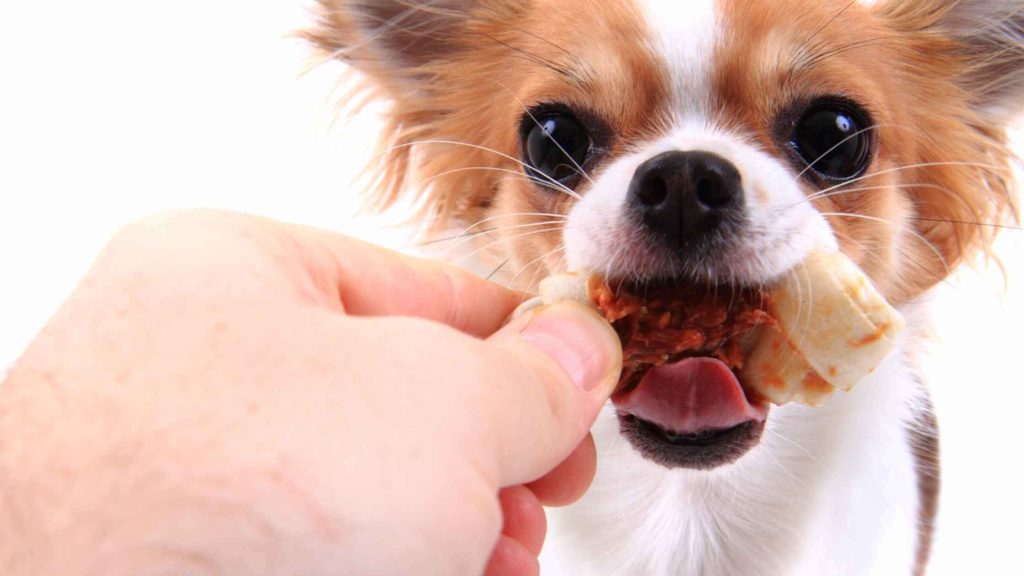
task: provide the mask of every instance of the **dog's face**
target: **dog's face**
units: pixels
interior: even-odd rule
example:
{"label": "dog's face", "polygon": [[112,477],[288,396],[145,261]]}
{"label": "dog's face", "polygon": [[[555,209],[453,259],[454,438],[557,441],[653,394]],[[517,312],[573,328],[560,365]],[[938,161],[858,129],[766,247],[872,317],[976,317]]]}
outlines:
{"label": "dog's face", "polygon": [[905,303],[946,277],[955,265],[988,242],[992,228],[1012,207],[1003,126],[1024,76],[1020,44],[1023,2],[1003,0],[908,0],[904,1],[742,0],[489,0],[383,1],[323,0],[321,26],[309,35],[319,46],[365,72],[373,88],[393,102],[384,158],[385,200],[392,198],[411,169],[438,215],[479,231],[517,287],[529,290],[538,278],[568,269],[585,269],[632,282],[696,282],[718,286],[755,286],[774,282],[816,246],[838,247],[857,262],[893,303]]}

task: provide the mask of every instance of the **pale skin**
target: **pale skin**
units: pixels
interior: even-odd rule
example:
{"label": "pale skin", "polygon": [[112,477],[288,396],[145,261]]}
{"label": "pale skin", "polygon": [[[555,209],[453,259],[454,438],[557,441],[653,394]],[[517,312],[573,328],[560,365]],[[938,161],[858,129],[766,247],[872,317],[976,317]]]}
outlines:
{"label": "pale skin", "polygon": [[582,306],[563,303],[503,324],[523,296],[454,269],[394,254],[342,236],[230,213],[191,212],[162,215],[131,225],[116,236],[81,283],[0,384],[0,572],[9,576],[60,574],[67,576],[148,574],[529,575],[538,571],[536,558],[546,533],[542,504],[562,505],[578,499],[593,477],[596,456],[587,430],[613,389],[621,367],[621,350],[612,328]]}

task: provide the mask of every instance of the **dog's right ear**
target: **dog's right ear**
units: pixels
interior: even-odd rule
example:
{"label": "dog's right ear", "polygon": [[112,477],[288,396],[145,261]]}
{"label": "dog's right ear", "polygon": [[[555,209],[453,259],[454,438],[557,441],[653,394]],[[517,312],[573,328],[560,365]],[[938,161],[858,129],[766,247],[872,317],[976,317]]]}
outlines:
{"label": "dog's right ear", "polygon": [[485,2],[474,0],[319,0],[317,25],[302,35],[330,57],[339,59],[360,70],[379,83],[394,89],[396,83],[410,84],[429,75],[428,69],[433,62],[449,57],[459,49],[466,28],[474,19],[474,12]]}
{"label": "dog's right ear", "polygon": [[[317,0],[317,24],[301,34],[327,58],[342,61],[365,76],[366,82],[354,82],[343,106],[351,112],[367,101],[363,89],[390,102],[380,134],[375,185],[369,190],[368,207],[385,210],[404,194],[411,194],[439,226],[446,225],[449,216],[462,211],[466,205],[482,203],[480,190],[490,193],[491,187],[479,185],[481,178],[462,169],[466,166],[490,167],[503,157],[481,149],[497,144],[487,141],[477,112],[462,105],[466,99],[454,96],[459,90],[494,92],[492,84],[483,85],[488,76],[473,75],[470,70],[479,69],[481,59],[490,65],[498,61],[488,58],[507,41],[500,39],[504,24],[518,18],[529,5],[528,0]],[[410,187],[405,185],[409,177],[422,177],[423,186]],[[434,141],[429,154],[413,154],[428,141]],[[469,142],[472,146],[440,146],[440,141]]]}

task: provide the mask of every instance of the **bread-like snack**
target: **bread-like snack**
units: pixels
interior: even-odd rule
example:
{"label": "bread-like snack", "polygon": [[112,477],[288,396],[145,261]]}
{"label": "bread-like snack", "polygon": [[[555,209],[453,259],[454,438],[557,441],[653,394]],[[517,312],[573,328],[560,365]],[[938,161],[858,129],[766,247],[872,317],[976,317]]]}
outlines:
{"label": "bread-like snack", "polygon": [[898,333],[906,326],[903,317],[893,309],[855,264],[844,255],[836,252],[814,252],[773,290],[769,311],[778,322],[778,331],[765,331],[740,372],[741,380],[773,403],[782,404],[793,400],[812,406],[818,405],[837,389],[846,391],[875,370],[896,345]]}
{"label": "bread-like snack", "polygon": [[600,281],[595,275],[578,272],[570,272],[550,276],[541,281],[539,285],[538,296],[524,302],[512,313],[511,319],[514,319],[529,311],[542,306],[567,301],[575,302],[597,308],[591,298],[591,285]]}
{"label": "bread-like snack", "polygon": [[592,274],[572,273],[553,276],[541,282],[539,297],[523,305],[520,310],[567,300],[594,306],[614,325],[624,343],[624,368],[619,388],[630,388],[650,368],[693,355],[715,357],[737,372],[751,400],[784,404],[794,400],[815,407],[838,389],[847,390],[875,369],[896,344],[896,337],[904,325],[903,317],[889,305],[852,261],[838,252],[814,252],[771,290],[746,289],[733,291],[691,287],[668,287],[646,290],[642,297],[608,284]]}

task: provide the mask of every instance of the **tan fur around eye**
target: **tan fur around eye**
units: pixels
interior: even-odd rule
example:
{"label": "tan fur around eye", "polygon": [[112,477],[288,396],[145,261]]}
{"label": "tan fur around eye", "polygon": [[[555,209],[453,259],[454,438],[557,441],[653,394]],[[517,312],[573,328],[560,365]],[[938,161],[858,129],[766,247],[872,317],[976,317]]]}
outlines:
{"label": "tan fur around eye", "polygon": [[1010,156],[1004,127],[978,107],[979,94],[969,92],[967,78],[977,66],[961,43],[936,27],[951,3],[932,0],[881,3],[872,9],[859,4],[797,0],[758,3],[728,0],[725,28],[744,32],[725,41],[716,58],[720,122],[752,136],[779,156],[775,120],[789,103],[826,95],[841,95],[861,103],[872,115],[876,128],[877,155],[863,178],[820,195],[818,188],[808,189],[820,211],[825,212],[841,244],[895,301],[906,301],[943,280],[959,263],[989,249],[998,227],[1015,218],[1017,209],[1011,183]]}

